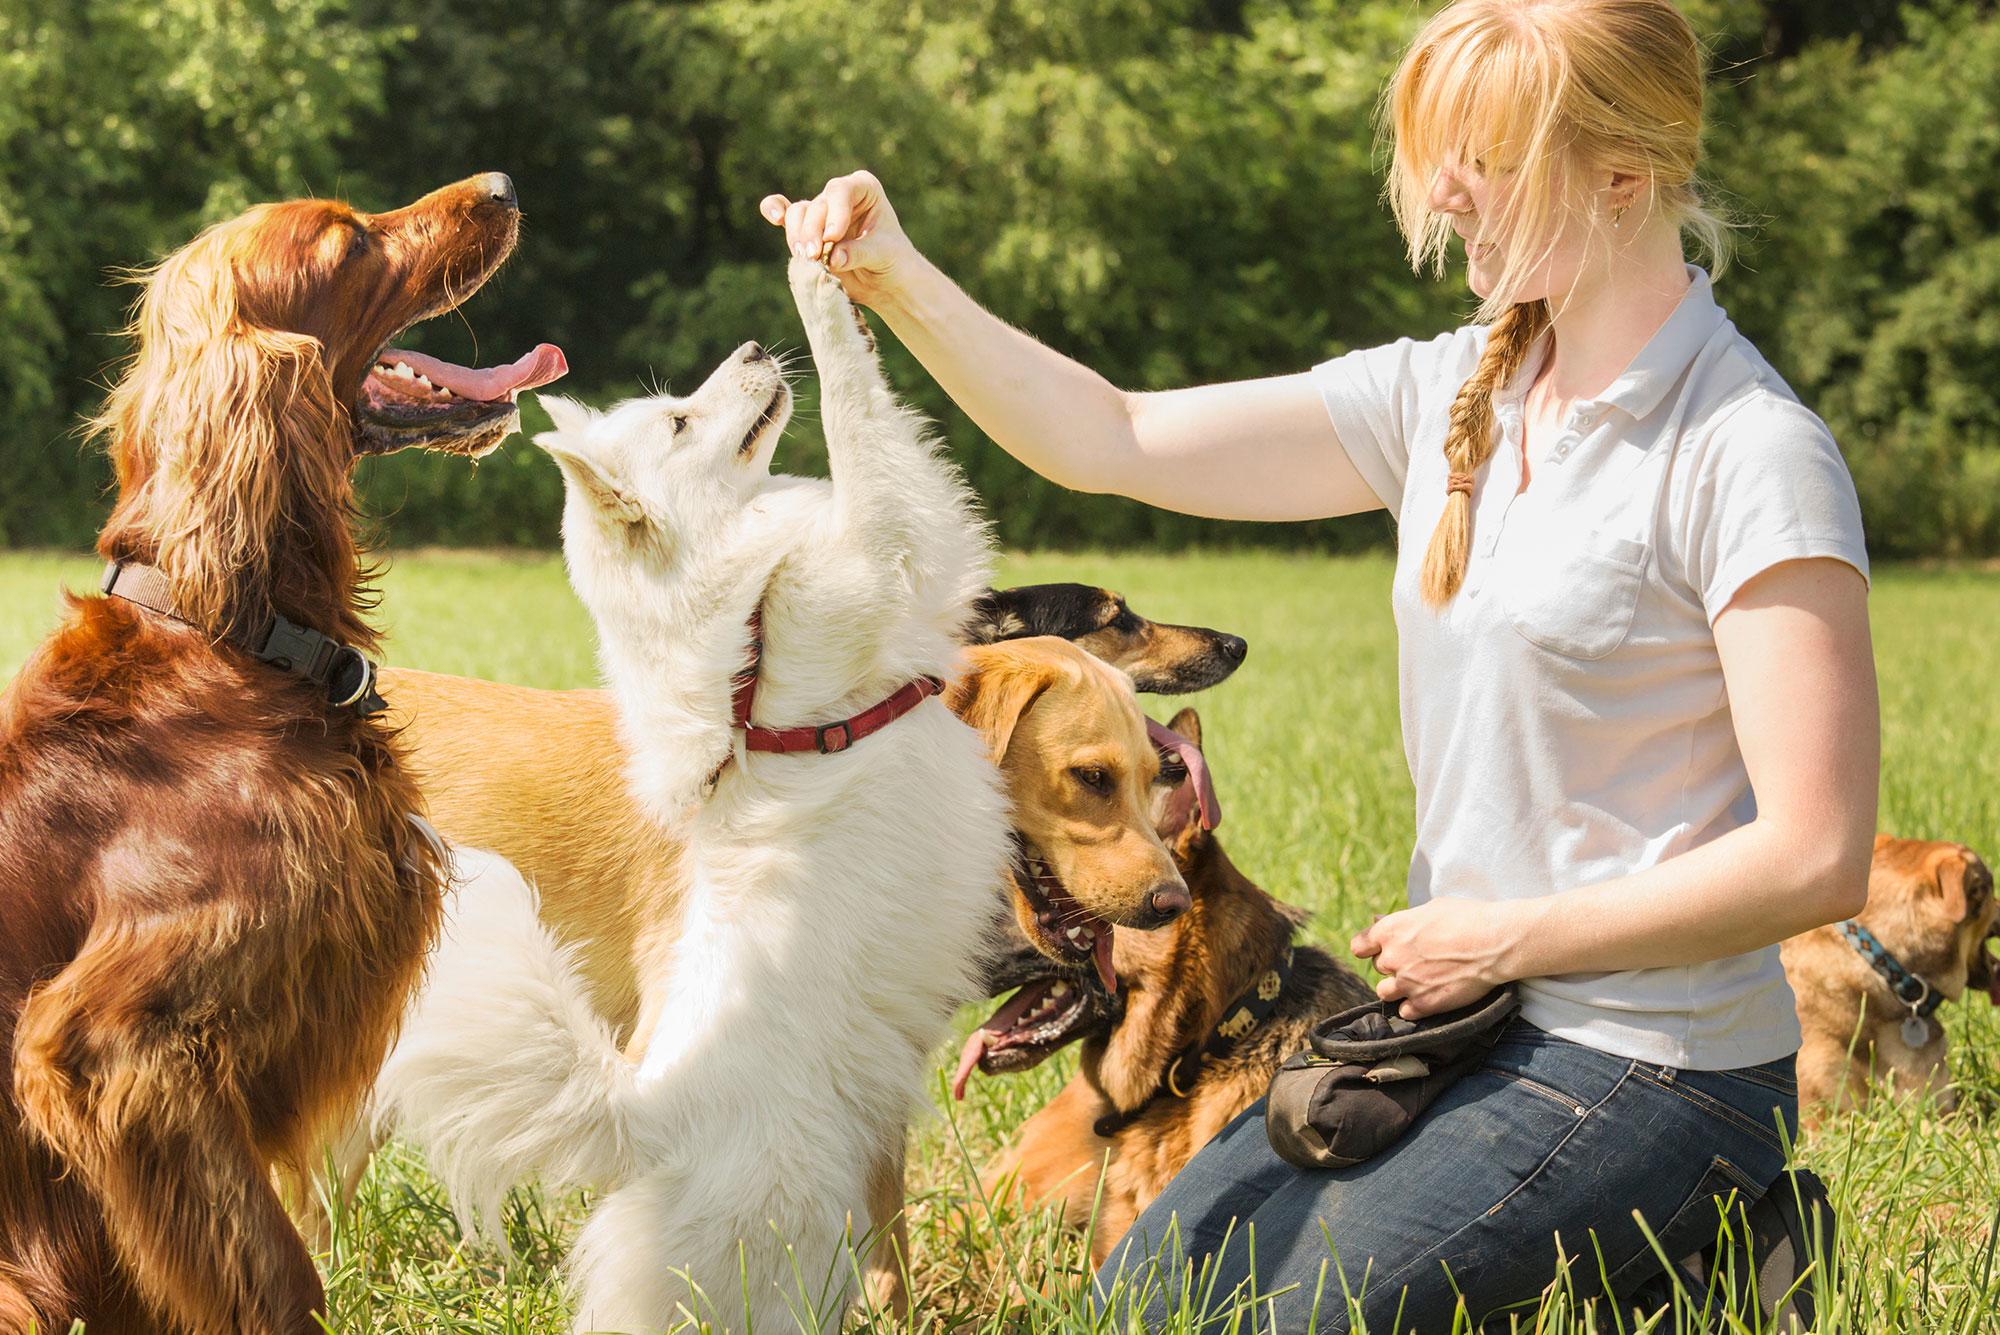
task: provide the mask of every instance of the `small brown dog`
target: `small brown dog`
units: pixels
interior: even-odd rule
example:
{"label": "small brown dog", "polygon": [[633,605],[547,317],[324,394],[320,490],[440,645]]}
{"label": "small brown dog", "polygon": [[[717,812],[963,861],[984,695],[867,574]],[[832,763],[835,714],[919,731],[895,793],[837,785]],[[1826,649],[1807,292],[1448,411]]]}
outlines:
{"label": "small brown dog", "polygon": [[303,1162],[371,1084],[441,918],[441,856],[417,822],[423,801],[372,695],[370,596],[352,532],[351,467],[360,455],[415,445],[470,456],[492,449],[518,422],[512,391],[561,374],[561,354],[547,345],[509,369],[475,371],[386,347],[404,327],[456,307],[504,260],[517,239],[514,186],[497,172],[448,186],[399,211],[370,216],[328,199],[269,204],[206,231],[150,273],[135,326],[139,347],[102,417],[120,491],[98,549],[114,566],[104,598],[70,598],[65,619],[0,698],[0,1241],[0,1332],[67,1330],[78,1319],[94,1334],[321,1331],[322,1285],[271,1184],[273,1163]]}
{"label": "small brown dog", "polygon": [[[1087,971],[1051,971],[1044,956],[1023,944],[997,962],[991,976],[997,985],[1022,987],[966,1047],[986,1074],[1026,1070],[1078,1038],[1084,1041],[1079,1072],[1050,1103],[1029,1119],[983,1177],[988,1192],[1018,1190],[1030,1203],[1060,1203],[1066,1224],[1082,1229],[1097,1208],[1091,1251],[1100,1265],[1137,1217],[1200,1148],[1261,1095],[1281,1061],[1306,1046],[1306,1033],[1318,1019],[1373,999],[1371,986],[1322,949],[1292,943],[1303,914],[1276,901],[1237,868],[1183,800],[1166,804],[1161,829],[1190,887],[1193,907],[1176,922],[1153,932],[1117,931],[1114,956],[1120,987],[1117,998],[1106,998]],[[1202,727],[1194,710],[1184,708],[1168,726],[1199,747]]]}
{"label": "small brown dog", "polygon": [[1787,940],[1782,947],[1783,964],[1795,995],[1804,1039],[1797,1062],[1802,1119],[1810,1127],[1835,1107],[1864,1107],[1874,1079],[1900,1091],[1929,1090],[1946,1111],[1956,1102],[1947,1082],[1945,1030],[1932,1014],[1940,1000],[1957,1000],[1970,985],[2000,1004],[2000,980],[1984,943],[2000,933],[1992,873],[1972,850],[1958,843],[1899,839],[1883,834],[1876,839],[1867,903],[1852,924],[1830,924]]}

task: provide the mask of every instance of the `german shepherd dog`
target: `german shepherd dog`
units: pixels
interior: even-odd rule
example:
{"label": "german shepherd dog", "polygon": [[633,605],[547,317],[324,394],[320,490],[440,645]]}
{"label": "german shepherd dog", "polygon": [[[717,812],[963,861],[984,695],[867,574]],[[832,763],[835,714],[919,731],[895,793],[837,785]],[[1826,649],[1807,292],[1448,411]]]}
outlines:
{"label": "german shepherd dog", "polygon": [[[1066,1225],[1089,1226],[1096,1205],[1092,1258],[1101,1265],[1137,1217],[1202,1146],[1263,1093],[1281,1061],[1306,1047],[1309,1028],[1326,1016],[1373,999],[1369,984],[1322,949],[1293,941],[1306,915],[1272,898],[1239,870],[1184,798],[1164,802],[1160,829],[1189,887],[1193,907],[1176,921],[1153,932],[1115,932],[1116,995],[1107,995],[1092,972],[1052,968],[1046,954],[1023,941],[993,961],[987,978],[994,991],[1020,988],[966,1047],[986,1075],[1028,1070],[1072,1042],[1083,1041],[1079,1071],[1050,1103],[1029,1119],[983,1177],[989,1194],[1017,1193],[1029,1205],[1060,1204]],[[1194,709],[1183,709],[1168,726],[1198,748],[1202,729]]]}

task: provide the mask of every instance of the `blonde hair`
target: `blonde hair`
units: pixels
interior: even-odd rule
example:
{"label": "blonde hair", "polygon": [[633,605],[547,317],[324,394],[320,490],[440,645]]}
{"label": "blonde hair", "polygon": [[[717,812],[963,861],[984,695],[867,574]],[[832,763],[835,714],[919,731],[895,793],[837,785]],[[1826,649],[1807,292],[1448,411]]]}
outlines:
{"label": "blonde hair", "polygon": [[1728,224],[1704,204],[1697,178],[1704,93],[1704,51],[1691,26],[1670,0],[1456,0],[1433,17],[1408,49],[1385,97],[1383,117],[1393,150],[1387,194],[1415,268],[1442,272],[1453,231],[1451,216],[1432,207],[1431,194],[1442,172],[1474,164],[1509,181],[1479,220],[1479,238],[1497,242],[1505,259],[1501,276],[1476,315],[1492,325],[1482,358],[1453,403],[1444,448],[1451,477],[1446,504],[1422,566],[1421,593],[1433,607],[1443,607],[1463,583],[1471,529],[1471,476],[1495,449],[1492,394],[1516,373],[1551,318],[1546,300],[1515,302],[1511,296],[1543,262],[1563,224],[1578,216],[1608,246],[1611,222],[1583,199],[1577,183],[1610,170],[1646,181],[1650,212],[1663,213],[1720,267],[1726,262]]}

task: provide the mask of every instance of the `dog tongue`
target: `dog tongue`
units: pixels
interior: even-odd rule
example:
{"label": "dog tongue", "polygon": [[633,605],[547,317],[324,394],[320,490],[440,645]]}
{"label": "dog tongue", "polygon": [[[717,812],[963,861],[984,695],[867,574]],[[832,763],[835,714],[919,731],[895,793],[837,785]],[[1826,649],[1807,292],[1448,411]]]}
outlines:
{"label": "dog tongue", "polygon": [[953,1082],[954,1099],[962,1101],[969,1077],[989,1048],[1004,1034],[1013,1027],[1044,994],[1045,986],[1031,981],[1017,990],[1014,995],[1001,1005],[987,1021],[970,1035],[962,1049]]}
{"label": "dog tongue", "polygon": [[425,354],[393,348],[382,355],[384,360],[401,361],[417,373],[428,377],[434,385],[445,388],[462,397],[485,401],[495,401],[508,398],[522,390],[537,388],[564,376],[568,369],[564,355],[556,345],[543,343],[510,365],[481,369],[463,367]]}
{"label": "dog tongue", "polygon": [[1118,983],[1113,964],[1113,929],[1107,925],[1096,932],[1092,947],[1093,959],[1099,979],[1108,995],[1115,997],[1118,990]]}
{"label": "dog tongue", "polygon": [[1202,827],[1208,830],[1217,829],[1221,819],[1219,803],[1204,757],[1198,747],[1163,725],[1147,719],[1148,736],[1156,746],[1175,751],[1188,769],[1188,782],[1192,785],[1199,810]]}
{"label": "dog tongue", "polygon": [[990,1030],[982,1027],[971,1034],[961,1051],[959,1062],[955,1071],[952,1084],[953,1097],[957,1101],[962,1101],[971,1075],[978,1065],[987,1047],[995,1036]]}

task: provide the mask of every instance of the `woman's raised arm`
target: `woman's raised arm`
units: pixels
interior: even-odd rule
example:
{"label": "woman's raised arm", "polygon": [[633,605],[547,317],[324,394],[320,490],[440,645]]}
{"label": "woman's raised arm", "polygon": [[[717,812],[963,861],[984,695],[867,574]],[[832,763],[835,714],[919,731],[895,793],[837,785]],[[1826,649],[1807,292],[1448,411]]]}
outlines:
{"label": "woman's raised arm", "polygon": [[835,178],[811,201],[768,195],[761,206],[767,220],[785,227],[793,254],[824,255],[852,298],[878,312],[957,404],[997,443],[1037,473],[1074,490],[1121,494],[1162,508],[1214,518],[1269,520],[1313,519],[1379,508],[1382,504],[1348,460],[1308,373],[1158,392],[1128,392],[990,314],[917,251],[904,233],[879,181],[867,171]]}

